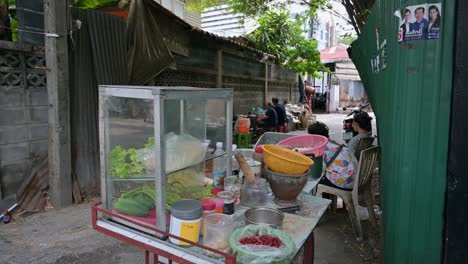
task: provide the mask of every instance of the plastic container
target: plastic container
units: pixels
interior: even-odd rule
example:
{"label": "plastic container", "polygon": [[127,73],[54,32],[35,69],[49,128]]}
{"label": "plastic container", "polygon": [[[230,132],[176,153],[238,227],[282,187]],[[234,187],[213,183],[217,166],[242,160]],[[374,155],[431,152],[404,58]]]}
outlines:
{"label": "plastic container", "polygon": [[236,130],[240,132],[243,132],[239,129],[243,129],[247,128],[247,132],[246,130],[247,133],[250,127],[250,119],[246,117],[239,117],[236,121],[235,126]]}
{"label": "plastic container", "polygon": [[249,207],[255,207],[266,206],[267,202],[268,192],[269,192],[267,182],[264,178],[257,178],[255,184],[251,184],[245,181],[241,188],[241,192],[240,199],[242,205]]}
{"label": "plastic container", "polygon": [[[235,226],[234,222],[230,216],[222,214],[211,214],[205,217],[204,234],[204,239],[203,244],[208,247],[222,251],[227,252],[230,250],[229,240]],[[204,252],[210,256],[219,257],[215,253],[207,251]]]}
{"label": "plastic container", "polygon": [[224,184],[224,188],[226,191],[230,191],[234,193],[234,196],[235,200],[234,204],[237,205],[240,203],[240,195],[241,183],[238,177],[236,176],[229,176],[225,178]]}
{"label": "plastic container", "polygon": [[215,208],[216,213],[221,213],[221,214],[223,213],[224,203],[223,199],[219,198],[210,198],[210,200],[214,201],[216,205],[216,210]]}
{"label": "plastic container", "polygon": [[265,175],[265,166],[263,158],[263,145],[257,145],[255,149],[255,151],[252,156],[252,158],[256,161],[261,163],[261,168],[260,175],[264,177]]}
{"label": "plastic container", "polygon": [[236,150],[241,153],[242,153],[243,156],[247,162],[251,159],[252,159],[252,158],[254,151],[253,149],[245,148],[240,148]]}
{"label": "plastic container", "polygon": [[210,199],[203,199],[201,200],[202,206],[202,210],[203,210],[202,214],[200,232],[201,232],[200,235],[203,236],[204,234],[204,220],[207,215],[211,214],[216,213],[216,203]]}
{"label": "plastic container", "polygon": [[[249,166],[252,171],[252,172],[257,178],[261,176],[262,167],[262,163],[254,160],[249,160],[251,161],[247,161],[247,162]],[[239,176],[241,179],[244,175],[242,171],[239,171]]]}
{"label": "plastic container", "polygon": [[292,150],[283,147],[272,145],[263,145],[264,153],[263,157],[265,165],[273,171],[285,174],[298,175],[302,174],[309,170],[314,163],[310,158],[304,155]]}
{"label": "plastic container", "polygon": [[234,152],[235,153],[237,149],[237,145],[235,144],[233,144],[232,147],[232,151],[233,155],[231,159],[232,171],[231,175],[235,175],[235,176],[239,175],[239,173],[240,169],[239,164],[237,160],[234,156]]}
{"label": "plastic container", "polygon": [[[169,233],[175,235],[193,242],[197,243],[199,239],[201,219],[202,215],[202,202],[195,200],[181,200],[176,202],[175,202],[171,208],[170,227]],[[188,246],[189,244],[185,242],[178,240],[174,238],[169,238],[170,242],[177,245],[184,246]]]}
{"label": "plastic container", "polygon": [[234,192],[228,191],[222,191],[217,194],[219,198],[223,199],[224,205],[223,209],[223,213],[227,215],[231,215],[234,214],[234,205],[235,199]]}
{"label": "plastic container", "polygon": [[217,142],[216,145],[216,149],[214,153],[214,156],[219,156],[213,159],[213,170],[212,174],[213,180],[214,181],[213,185],[215,189],[223,190],[224,184],[224,178],[226,174],[226,157],[221,155],[224,154],[223,147],[223,143],[221,142]]}
{"label": "plastic container", "polygon": [[278,142],[278,145],[289,147],[287,148],[297,149],[299,153],[307,155],[313,155],[317,157],[323,156],[326,144],[328,143],[329,139],[323,136],[319,135],[313,135],[307,134],[303,135],[291,137]]}

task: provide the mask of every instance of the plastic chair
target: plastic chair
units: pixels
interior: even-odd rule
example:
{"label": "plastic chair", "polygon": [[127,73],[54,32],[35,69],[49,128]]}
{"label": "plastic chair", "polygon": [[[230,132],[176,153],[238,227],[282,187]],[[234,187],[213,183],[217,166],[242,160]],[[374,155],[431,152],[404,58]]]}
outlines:
{"label": "plastic chair", "polygon": [[351,221],[352,226],[358,241],[361,241],[363,236],[358,210],[359,200],[359,194],[362,194],[365,201],[371,223],[375,228],[376,224],[376,216],[375,216],[373,199],[371,189],[371,180],[375,169],[378,165],[380,154],[380,146],[372,147],[361,152],[361,158],[359,162],[358,171],[355,177],[354,186],[351,191],[347,191],[321,184],[318,185],[317,189],[316,196],[322,196],[322,193],[327,193],[341,197],[347,208]]}
{"label": "plastic chair", "polygon": [[364,138],[360,139],[356,148],[356,150],[354,154],[358,161],[360,158],[360,156],[362,151],[367,149],[371,147],[375,139],[374,137],[370,137],[368,138]]}

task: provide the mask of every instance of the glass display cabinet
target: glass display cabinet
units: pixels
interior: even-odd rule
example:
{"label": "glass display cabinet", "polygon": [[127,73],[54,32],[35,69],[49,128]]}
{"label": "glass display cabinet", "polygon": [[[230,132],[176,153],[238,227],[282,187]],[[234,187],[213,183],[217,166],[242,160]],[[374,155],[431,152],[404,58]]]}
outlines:
{"label": "glass display cabinet", "polygon": [[[202,199],[210,189],[205,187],[205,162],[220,156],[232,157],[232,107],[233,93],[231,89],[179,87],[121,86],[99,86],[99,130],[101,161],[101,176],[102,204],[105,209],[143,223],[152,225],[163,231],[167,230],[167,211],[174,202],[181,199]],[[223,153],[214,154],[213,150],[218,142],[223,142]],[[231,171],[231,158],[226,158],[226,171]]]}

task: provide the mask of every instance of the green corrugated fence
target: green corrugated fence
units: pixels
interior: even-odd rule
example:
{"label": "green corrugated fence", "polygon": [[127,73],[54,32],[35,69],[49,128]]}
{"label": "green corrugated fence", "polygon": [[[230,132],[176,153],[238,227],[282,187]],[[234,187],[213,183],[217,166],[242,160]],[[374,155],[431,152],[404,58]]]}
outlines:
{"label": "green corrugated fence", "polygon": [[[407,6],[418,5],[428,3],[424,10],[426,15],[430,6],[439,2],[429,1],[377,0],[360,37],[352,45],[351,56],[360,74],[378,120],[379,142],[382,148],[381,173],[383,220],[384,228],[383,241],[384,245],[383,262],[391,264],[418,263],[440,263],[443,237],[443,216],[449,129],[452,84],[455,5],[456,1],[442,1],[441,5],[436,5],[440,11],[440,24],[439,39],[415,40],[398,43],[400,19],[394,15],[398,9],[403,14]],[[406,35],[408,39],[418,35]],[[431,34],[431,38],[437,38],[437,34]],[[410,10],[413,17],[415,10]]]}

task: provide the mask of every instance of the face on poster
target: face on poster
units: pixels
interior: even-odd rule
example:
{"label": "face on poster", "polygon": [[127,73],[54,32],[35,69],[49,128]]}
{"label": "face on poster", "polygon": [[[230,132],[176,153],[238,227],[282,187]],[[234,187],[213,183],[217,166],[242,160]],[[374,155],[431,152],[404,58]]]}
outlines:
{"label": "face on poster", "polygon": [[441,35],[440,28],[441,30],[442,11],[440,2],[433,4],[425,4],[409,6],[401,12],[397,12],[400,19],[398,35],[398,41],[400,42],[416,40],[428,40],[439,39]]}

